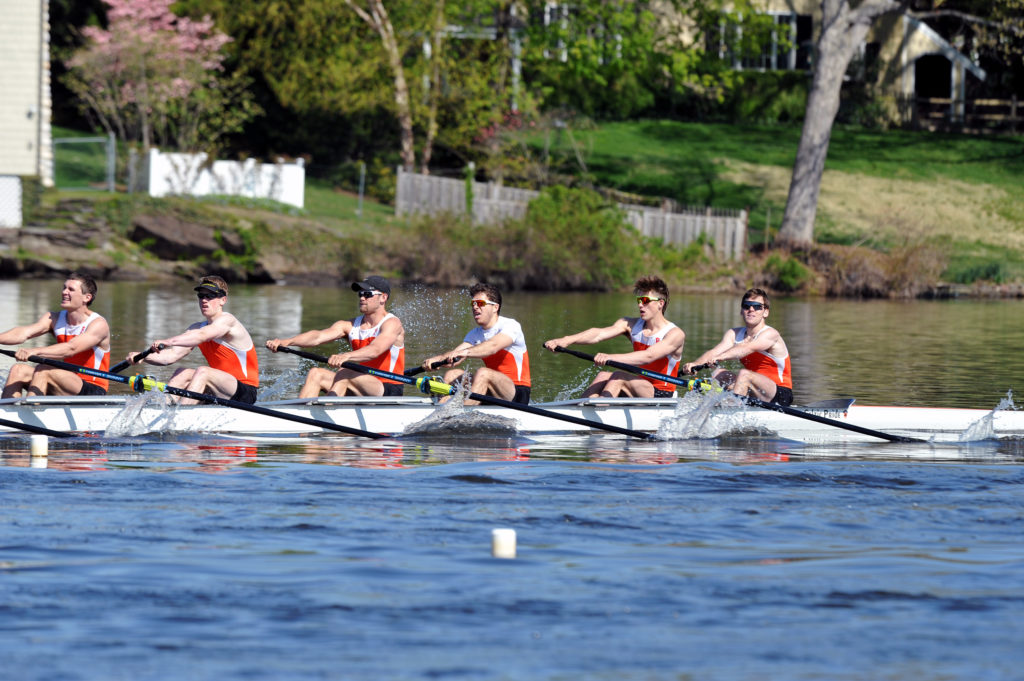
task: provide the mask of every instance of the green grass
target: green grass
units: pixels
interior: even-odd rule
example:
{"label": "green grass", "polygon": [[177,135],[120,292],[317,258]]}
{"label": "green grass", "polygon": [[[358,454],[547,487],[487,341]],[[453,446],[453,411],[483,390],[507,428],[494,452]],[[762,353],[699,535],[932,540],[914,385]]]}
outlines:
{"label": "green grass", "polygon": [[[801,132],[800,125],[773,125],[706,123],[650,120],[602,123],[573,131],[572,137],[586,165],[585,177],[596,185],[654,197],[666,197],[687,205],[750,210],[748,240],[752,244],[763,243],[769,216],[773,234],[778,228],[785,208],[784,201],[766,199],[763,187],[726,180],[725,164],[731,162],[792,169]],[[887,131],[838,126],[833,131],[825,169],[874,178],[920,182],[950,180],[1003,190],[1008,196],[985,208],[999,217],[1024,227],[1024,196],[1024,136],[976,136],[895,130]],[[1018,280],[1024,276],[1024,270],[1016,260],[1024,260],[1024,254],[1002,255],[1007,264],[1002,269],[989,265],[1001,256],[990,249],[953,242],[949,246],[951,274],[963,277],[992,272]],[[819,210],[816,237],[821,240],[885,247],[873,234],[851,231]],[[549,147],[556,172],[584,177],[568,134],[551,133]],[[530,142],[539,153],[545,140],[543,134],[534,134]],[[916,197],[910,194],[905,203],[912,210]]]}
{"label": "green grass", "polygon": [[[56,186],[61,189],[74,190],[106,190],[106,141],[101,142],[63,143],[54,145],[55,165],[54,169]],[[85,132],[54,126],[52,132],[53,138],[106,137],[104,132]]]}

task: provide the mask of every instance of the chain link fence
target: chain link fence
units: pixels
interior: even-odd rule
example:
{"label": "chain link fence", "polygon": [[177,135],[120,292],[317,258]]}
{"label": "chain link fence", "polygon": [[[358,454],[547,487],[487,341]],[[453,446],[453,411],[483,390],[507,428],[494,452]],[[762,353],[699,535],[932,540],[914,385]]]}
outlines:
{"label": "chain link fence", "polygon": [[63,190],[98,190],[115,191],[116,156],[116,142],[114,134],[103,137],[65,137],[53,139],[54,157],[54,179],[56,187]]}

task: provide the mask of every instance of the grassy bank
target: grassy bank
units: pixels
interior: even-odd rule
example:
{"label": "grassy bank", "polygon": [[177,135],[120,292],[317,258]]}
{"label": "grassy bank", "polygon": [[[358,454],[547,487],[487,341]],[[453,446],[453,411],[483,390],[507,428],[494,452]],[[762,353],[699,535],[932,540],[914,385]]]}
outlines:
{"label": "grassy bank", "polygon": [[[653,197],[668,197],[682,204],[751,209],[749,240],[754,252],[741,264],[715,262],[701,244],[681,249],[646,243],[645,254],[629,256],[638,269],[660,272],[676,286],[726,291],[756,283],[785,291],[855,295],[915,294],[936,283],[1024,282],[1024,192],[1018,191],[1024,177],[1024,138],[965,136],[835,129],[822,188],[815,235],[824,250],[795,259],[768,249],[782,216],[800,128],[642,121],[594,125],[574,129],[572,149],[567,135],[531,139],[537,155],[546,143],[554,171],[595,185]],[[545,232],[558,220],[557,211],[536,217],[533,225],[491,229],[470,226],[448,218],[426,221],[396,219],[391,207],[309,178],[303,211],[264,202],[217,199],[198,201],[172,200],[155,209],[152,201],[113,199],[122,231],[133,210],[166,210],[246,232],[258,251],[278,260],[306,261],[339,277],[367,270],[449,286],[481,277],[505,278],[510,284],[538,288],[549,278],[569,285],[584,281],[578,272],[564,278],[564,269],[532,261],[553,257],[535,244],[558,238],[579,240],[581,235],[558,227],[562,237]],[[102,203],[113,200],[103,192],[74,193]],[[70,195],[64,191],[48,194],[49,201]],[[586,257],[574,265],[586,271]],[[594,243],[595,254],[608,250]]]}
{"label": "grassy bank", "polygon": [[[857,244],[885,252],[924,244],[937,250],[947,263],[941,277],[950,282],[969,283],[978,279],[1024,281],[1024,141],[1024,137],[974,136],[901,131],[873,131],[837,127],[833,132],[819,202],[815,239],[822,244]],[[683,123],[668,121],[605,123],[574,131],[575,150],[566,135],[549,140],[552,157],[566,159],[582,157],[585,169],[577,162],[564,161],[556,170],[588,179],[597,185],[640,194],[670,198],[687,205],[750,209],[750,244],[770,243],[781,221],[800,132],[799,127]]]}

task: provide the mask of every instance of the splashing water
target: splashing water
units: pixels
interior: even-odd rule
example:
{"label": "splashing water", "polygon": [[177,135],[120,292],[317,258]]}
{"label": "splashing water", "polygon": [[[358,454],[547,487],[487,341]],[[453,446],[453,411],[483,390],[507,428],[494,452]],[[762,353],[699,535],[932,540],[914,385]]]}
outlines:
{"label": "splashing water", "polygon": [[170,430],[173,422],[176,407],[172,404],[165,393],[157,391],[150,391],[139,394],[129,395],[125,401],[125,406],[113,417],[104,434],[109,437],[117,437],[136,436],[160,430]]}
{"label": "splashing water", "polygon": [[467,391],[460,380],[454,384],[457,389],[455,394],[448,400],[439,404],[435,411],[420,421],[409,425],[403,430],[403,435],[448,435],[452,434],[504,436],[514,434],[517,430],[517,423],[515,419],[468,410],[463,403]]}
{"label": "splashing water", "polygon": [[308,368],[304,367],[297,369],[288,369],[283,371],[275,376],[262,376],[259,391],[259,401],[264,402],[297,397],[304,382]]}
{"label": "splashing water", "polygon": [[1001,400],[993,410],[971,425],[960,435],[959,441],[963,443],[997,439],[994,423],[995,419],[998,413],[1002,411],[1009,411],[1018,409],[1013,402],[1012,389],[1007,392],[1006,397]]}
{"label": "splashing water", "polygon": [[662,421],[655,436],[661,440],[704,439],[712,439],[729,432],[733,432],[744,427],[741,422],[743,409],[733,412],[723,411],[720,407],[730,408],[738,404],[734,395],[727,391],[710,392],[688,391],[677,402],[675,413]]}
{"label": "splashing water", "polygon": [[594,372],[587,370],[578,375],[575,382],[563,386],[556,396],[554,401],[562,401],[576,398],[591,384],[595,376]]}

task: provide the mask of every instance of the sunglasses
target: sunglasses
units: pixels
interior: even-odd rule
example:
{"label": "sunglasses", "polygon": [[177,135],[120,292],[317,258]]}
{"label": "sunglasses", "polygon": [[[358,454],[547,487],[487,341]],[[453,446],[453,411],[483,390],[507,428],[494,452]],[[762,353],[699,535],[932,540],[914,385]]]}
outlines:
{"label": "sunglasses", "polygon": [[756,302],[743,301],[741,304],[741,310],[761,310],[766,307],[764,303]]}
{"label": "sunglasses", "polygon": [[359,298],[368,299],[374,296],[379,294],[381,292],[375,291],[359,291],[358,294]]}
{"label": "sunglasses", "polygon": [[480,309],[484,308],[487,305],[493,305],[497,306],[497,303],[491,301],[474,299],[470,301],[471,306]]}
{"label": "sunglasses", "polygon": [[653,301],[661,301],[665,299],[659,297],[641,296],[637,296],[636,300],[638,304],[648,305]]}
{"label": "sunglasses", "polygon": [[215,294],[205,293],[198,293],[196,297],[200,300],[210,300],[215,299],[221,297]]}

